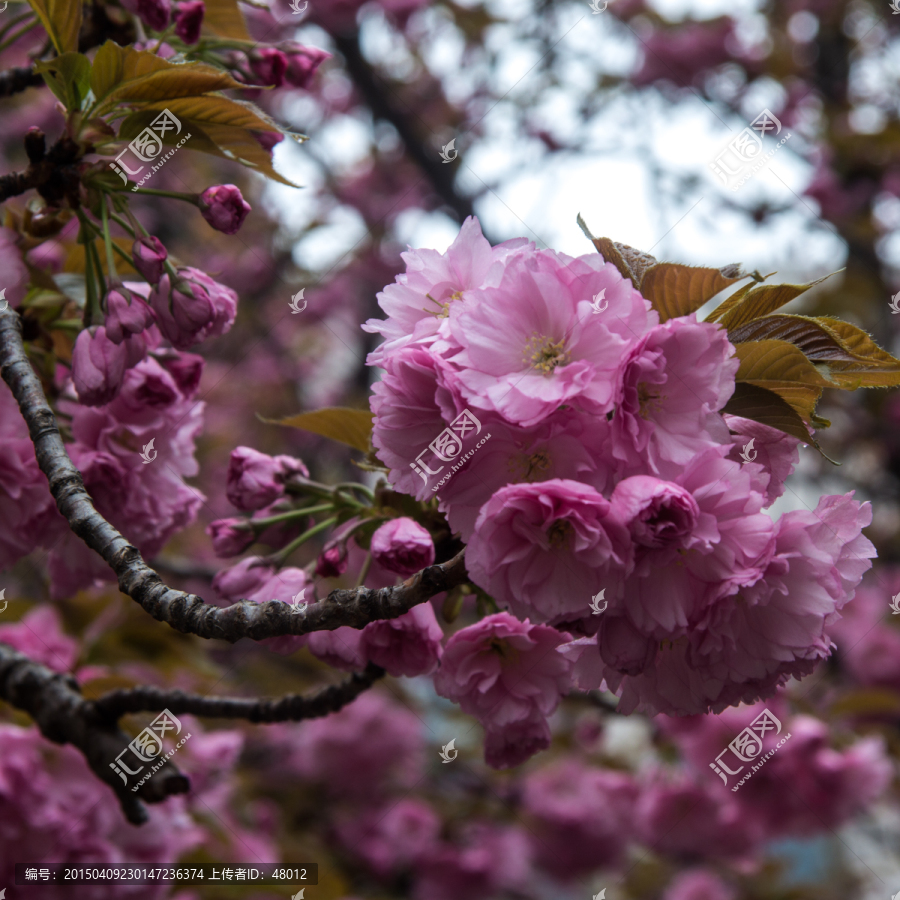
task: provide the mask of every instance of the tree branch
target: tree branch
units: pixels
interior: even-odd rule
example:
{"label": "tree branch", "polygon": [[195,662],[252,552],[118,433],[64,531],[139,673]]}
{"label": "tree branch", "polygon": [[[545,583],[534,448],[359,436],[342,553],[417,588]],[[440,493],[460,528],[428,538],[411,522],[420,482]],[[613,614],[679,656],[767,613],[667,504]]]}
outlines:
{"label": "tree branch", "polygon": [[475,214],[470,200],[459,195],[454,186],[455,165],[445,166],[436,153],[427,153],[408,117],[392,104],[377,74],[362,55],[357,34],[333,34],[332,38],[345,60],[348,73],[376,119],[382,119],[391,123],[398,133],[408,154],[426,174],[435,192],[455,211],[461,222],[467,217]]}
{"label": "tree branch", "polygon": [[385,669],[370,663],[362,673],[353,673],[351,679],[340,684],[329,686],[308,697],[300,695],[289,695],[276,699],[212,697],[185,693],[179,690],[166,691],[154,686],[143,686],[128,690],[116,690],[103,695],[92,703],[93,709],[101,719],[114,720],[126,713],[142,711],[160,712],[167,709],[174,714],[184,713],[211,718],[241,718],[255,723],[293,721],[322,717],[345,706],[385,674]]}
{"label": "tree branch", "polygon": [[207,604],[198,596],[169,588],[121,533],[96,511],[77,468],[69,457],[40,382],[26,356],[21,333],[21,318],[12,307],[0,312],[0,375],[11,389],[29,429],[39,467],[48,479],[51,495],[74,533],[105,560],[117,577],[120,590],[140,604],[146,612],[180,632],[234,642],[244,637],[259,641],[269,637],[304,634],[346,626],[361,628],[373,620],[399,617],[418,604],[467,580],[463,551],[446,563],[430,566],[394,588],[336,590],[298,615],[288,603],[273,601],[259,604],[244,600],[225,608]]}
{"label": "tree branch", "polygon": [[44,79],[29,66],[13,67],[0,73],[0,97],[7,97],[23,91],[30,87],[44,85]]}
{"label": "tree branch", "polygon": [[25,135],[24,142],[29,164],[24,173],[10,173],[0,177],[0,203],[33,188],[50,204],[57,205],[67,199],[71,207],[77,209],[79,177],[76,164],[82,149],[70,138],[63,135],[46,152],[44,135],[37,127],[32,127]]}
{"label": "tree branch", "polygon": [[45,738],[59,744],[71,744],[81,751],[94,774],[114,791],[129,822],[138,825],[147,821],[148,815],[142,802],[157,803],[174,794],[188,792],[190,781],[170,762],[157,775],[140,786],[133,794],[110,767],[110,763],[127,748],[132,738],[119,729],[115,721],[104,720],[93,713],[90,702],[82,697],[77,683],[72,676],[58,673],[32,660],[5,644],[0,643],[0,697],[19,709],[26,711],[34,720]]}

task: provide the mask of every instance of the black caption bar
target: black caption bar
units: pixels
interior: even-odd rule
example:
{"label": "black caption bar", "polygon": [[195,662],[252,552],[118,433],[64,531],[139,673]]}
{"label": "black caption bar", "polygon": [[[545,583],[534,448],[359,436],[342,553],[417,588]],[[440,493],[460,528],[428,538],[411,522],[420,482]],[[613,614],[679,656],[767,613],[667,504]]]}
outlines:
{"label": "black caption bar", "polygon": [[117,884],[150,885],[157,884],[180,885],[228,884],[247,883],[259,885],[291,885],[298,886],[318,884],[318,864],[300,864],[288,865],[263,863],[245,864],[206,864],[175,866],[155,866],[139,863],[133,864],[99,865],[41,864],[15,863],[15,884],[25,886],[51,883],[60,885]]}

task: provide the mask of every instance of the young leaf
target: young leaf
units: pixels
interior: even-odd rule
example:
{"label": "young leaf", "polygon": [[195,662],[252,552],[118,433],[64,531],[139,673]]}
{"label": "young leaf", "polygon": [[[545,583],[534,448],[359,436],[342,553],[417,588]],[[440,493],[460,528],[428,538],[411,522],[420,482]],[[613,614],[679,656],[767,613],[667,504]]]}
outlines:
{"label": "young leaf", "polygon": [[279,420],[260,418],[263,422],[299,428],[342,443],[365,452],[369,450],[373,418],[373,414],[367,410],[338,407],[326,408],[306,413],[302,413]]}
{"label": "young leaf", "polygon": [[853,390],[859,387],[888,387],[900,385],[900,361],[879,347],[866,332],[847,322],[829,317],[820,317],[815,320],[831,332],[847,350],[850,358],[841,358],[827,361],[829,377],[844,389]]}
{"label": "young leaf", "polygon": [[741,274],[739,265],[728,266],[722,269],[697,267],[673,263],[659,263],[648,268],[643,274],[640,284],[640,292],[656,309],[662,322],[694,312],[722,290],[745,277]]}
{"label": "young leaf", "polygon": [[614,264],[622,276],[631,280],[635,288],[640,289],[642,277],[649,268],[657,263],[656,259],[650,255],[624,244],[614,242],[607,238],[594,238],[593,243],[606,261]]}
{"label": "young leaf", "polygon": [[733,344],[770,339],[787,341],[797,347],[813,362],[849,361],[857,361],[857,357],[853,354],[834,332],[824,325],[822,320],[804,316],[785,314],[775,314],[760,318],[731,330],[728,337]]}
{"label": "young leaf", "polygon": [[71,111],[79,110],[90,86],[91,63],[82,53],[67,52],[53,59],[35,64],[35,71],[41,74],[53,94]]}
{"label": "young leaf", "polygon": [[27,0],[48,34],[58,54],[77,51],[79,34],[82,20],[82,6],[83,0]]}
{"label": "young leaf", "polygon": [[251,40],[237,0],[206,0],[203,27],[213,33],[222,37],[244,40]]}
{"label": "young leaf", "polygon": [[774,392],[747,382],[737,382],[734,393],[721,412],[753,420],[777,429],[795,437],[808,444],[816,445],[801,417],[784,399]]}
{"label": "young leaf", "polygon": [[94,67],[96,72],[92,74],[92,87],[97,98],[109,101],[134,102],[168,101],[177,98],[197,96],[220,90],[243,87],[225,71],[201,62],[172,63],[148,51],[137,51],[130,47],[123,48],[108,40],[95,56]]}
{"label": "young leaf", "polygon": [[776,393],[798,412],[805,422],[812,422],[816,404],[824,387],[839,387],[836,383],[826,379],[817,367],[799,349],[784,341],[776,340],[765,340],[743,343],[736,346],[736,354],[741,361],[736,380],[750,383]]}
{"label": "young leaf", "polygon": [[720,314],[718,319],[730,331],[734,328],[771,313],[802,294],[815,285],[825,280],[830,275],[805,285],[779,284],[766,284],[754,286],[742,297],[741,302],[737,303],[724,314]]}

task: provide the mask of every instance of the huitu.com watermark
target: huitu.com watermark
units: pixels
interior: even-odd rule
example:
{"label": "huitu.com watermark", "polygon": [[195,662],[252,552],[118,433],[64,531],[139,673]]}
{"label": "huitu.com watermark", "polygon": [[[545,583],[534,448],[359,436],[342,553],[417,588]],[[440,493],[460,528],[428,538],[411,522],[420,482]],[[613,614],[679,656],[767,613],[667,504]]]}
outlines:
{"label": "huitu.com watermark", "polygon": [[761,138],[771,131],[775,137],[782,132],[782,123],[767,109],[765,109],[746,127],[709,163],[709,167],[732,192],[736,191],[768,164],[771,159],[792,136],[788,131],[769,153],[763,153],[764,147]]}
{"label": "huitu.com watermark", "polygon": [[[164,750],[162,741],[168,731],[174,732],[174,736],[180,735],[182,728],[181,721],[166,708],[144,729],[139,733],[117,757],[115,762],[108,764],[128,786],[128,776],[136,776],[145,769],[147,764],[153,764],[131,789],[134,793],[157,772],[184,744],[191,737],[190,733],[185,734],[174,748],[162,755]],[[130,769],[123,759],[126,754],[130,754],[129,761],[137,761],[141,763],[136,769]]]}
{"label": "huitu.com watermark", "polygon": [[758,760],[756,764],[751,765],[751,770],[739,780],[731,789],[734,793],[761,768],[791,736],[788,732],[775,746],[762,756],[764,736],[771,730],[777,735],[781,733],[782,725],[779,719],[766,708],[761,714],[746,728],[716,757],[715,762],[709,764],[728,787],[728,776],[736,776],[746,768],[742,765],[732,771],[721,758],[729,752],[741,762],[748,763]]}
{"label": "huitu.com watermark", "polygon": [[[433,469],[422,459],[430,450],[437,459],[447,463],[453,463],[460,455],[463,448],[463,440],[471,431],[476,437],[482,430],[481,422],[466,408],[462,413],[430,443],[426,449],[421,452],[410,466],[423,480],[424,484],[429,485],[428,475],[435,476],[444,470],[445,466]],[[449,481],[452,477],[474,454],[491,437],[490,432],[452,466],[451,470],[440,479],[431,489],[433,493]],[[430,462],[434,464],[437,460],[431,458]]]}
{"label": "huitu.com watermark", "polygon": [[182,124],[178,118],[165,108],[146,128],[125,147],[110,165],[127,186],[128,180],[126,172],[131,176],[139,175],[147,166],[141,165],[134,169],[130,168],[123,158],[130,151],[136,159],[143,163],[151,163],[151,169],[130,189],[134,192],[151,178],[174,154],[191,137],[190,133],[185,134],[172,149],[163,156],[163,139],[170,130],[177,135],[181,133]]}

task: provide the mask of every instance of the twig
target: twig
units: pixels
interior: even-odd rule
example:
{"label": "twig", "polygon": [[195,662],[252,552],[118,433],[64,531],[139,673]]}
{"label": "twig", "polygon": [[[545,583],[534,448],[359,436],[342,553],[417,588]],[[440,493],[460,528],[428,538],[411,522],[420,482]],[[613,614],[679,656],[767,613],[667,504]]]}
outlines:
{"label": "twig", "polygon": [[160,712],[167,709],[174,714],[184,713],[211,718],[241,718],[255,723],[268,722],[297,721],[325,716],[342,708],[384,675],[384,669],[370,663],[362,673],[354,673],[349,680],[337,685],[329,686],[310,696],[289,695],[276,699],[213,697],[185,693],[179,690],[167,691],[154,686],[142,686],[127,690],[112,691],[93,701],[92,706],[97,715],[103,719],[114,720],[123,714],[144,711]]}
{"label": "twig", "polygon": [[96,511],[77,468],[69,457],[41,385],[26,355],[21,334],[21,319],[12,307],[0,312],[0,375],[11,389],[29,429],[38,464],[48,480],[52,497],[74,533],[103,558],[117,577],[120,590],[137,602],[149,615],[181,632],[234,642],[246,637],[258,641],[269,637],[304,634],[346,626],[361,628],[371,621],[399,617],[418,604],[467,580],[463,551],[445,563],[430,566],[394,588],[336,590],[298,615],[285,602],[271,601],[259,604],[244,600],[225,608],[209,605],[201,597],[169,588],[121,533]]}
{"label": "twig", "polygon": [[12,705],[27,712],[34,720],[45,738],[59,744],[71,744],[81,751],[94,774],[114,791],[129,822],[138,825],[147,821],[148,815],[143,803],[158,803],[175,794],[189,791],[189,781],[170,761],[164,769],[133,793],[124,785],[109,765],[129,745],[131,738],[117,727],[115,720],[105,720],[92,713],[91,704],[82,697],[77,683],[71,675],[57,673],[22,654],[5,644],[0,643],[0,696]]}
{"label": "twig", "polygon": [[44,79],[29,66],[23,67],[13,67],[4,71],[0,72],[0,97],[7,97],[23,91],[30,87],[44,85]]}

